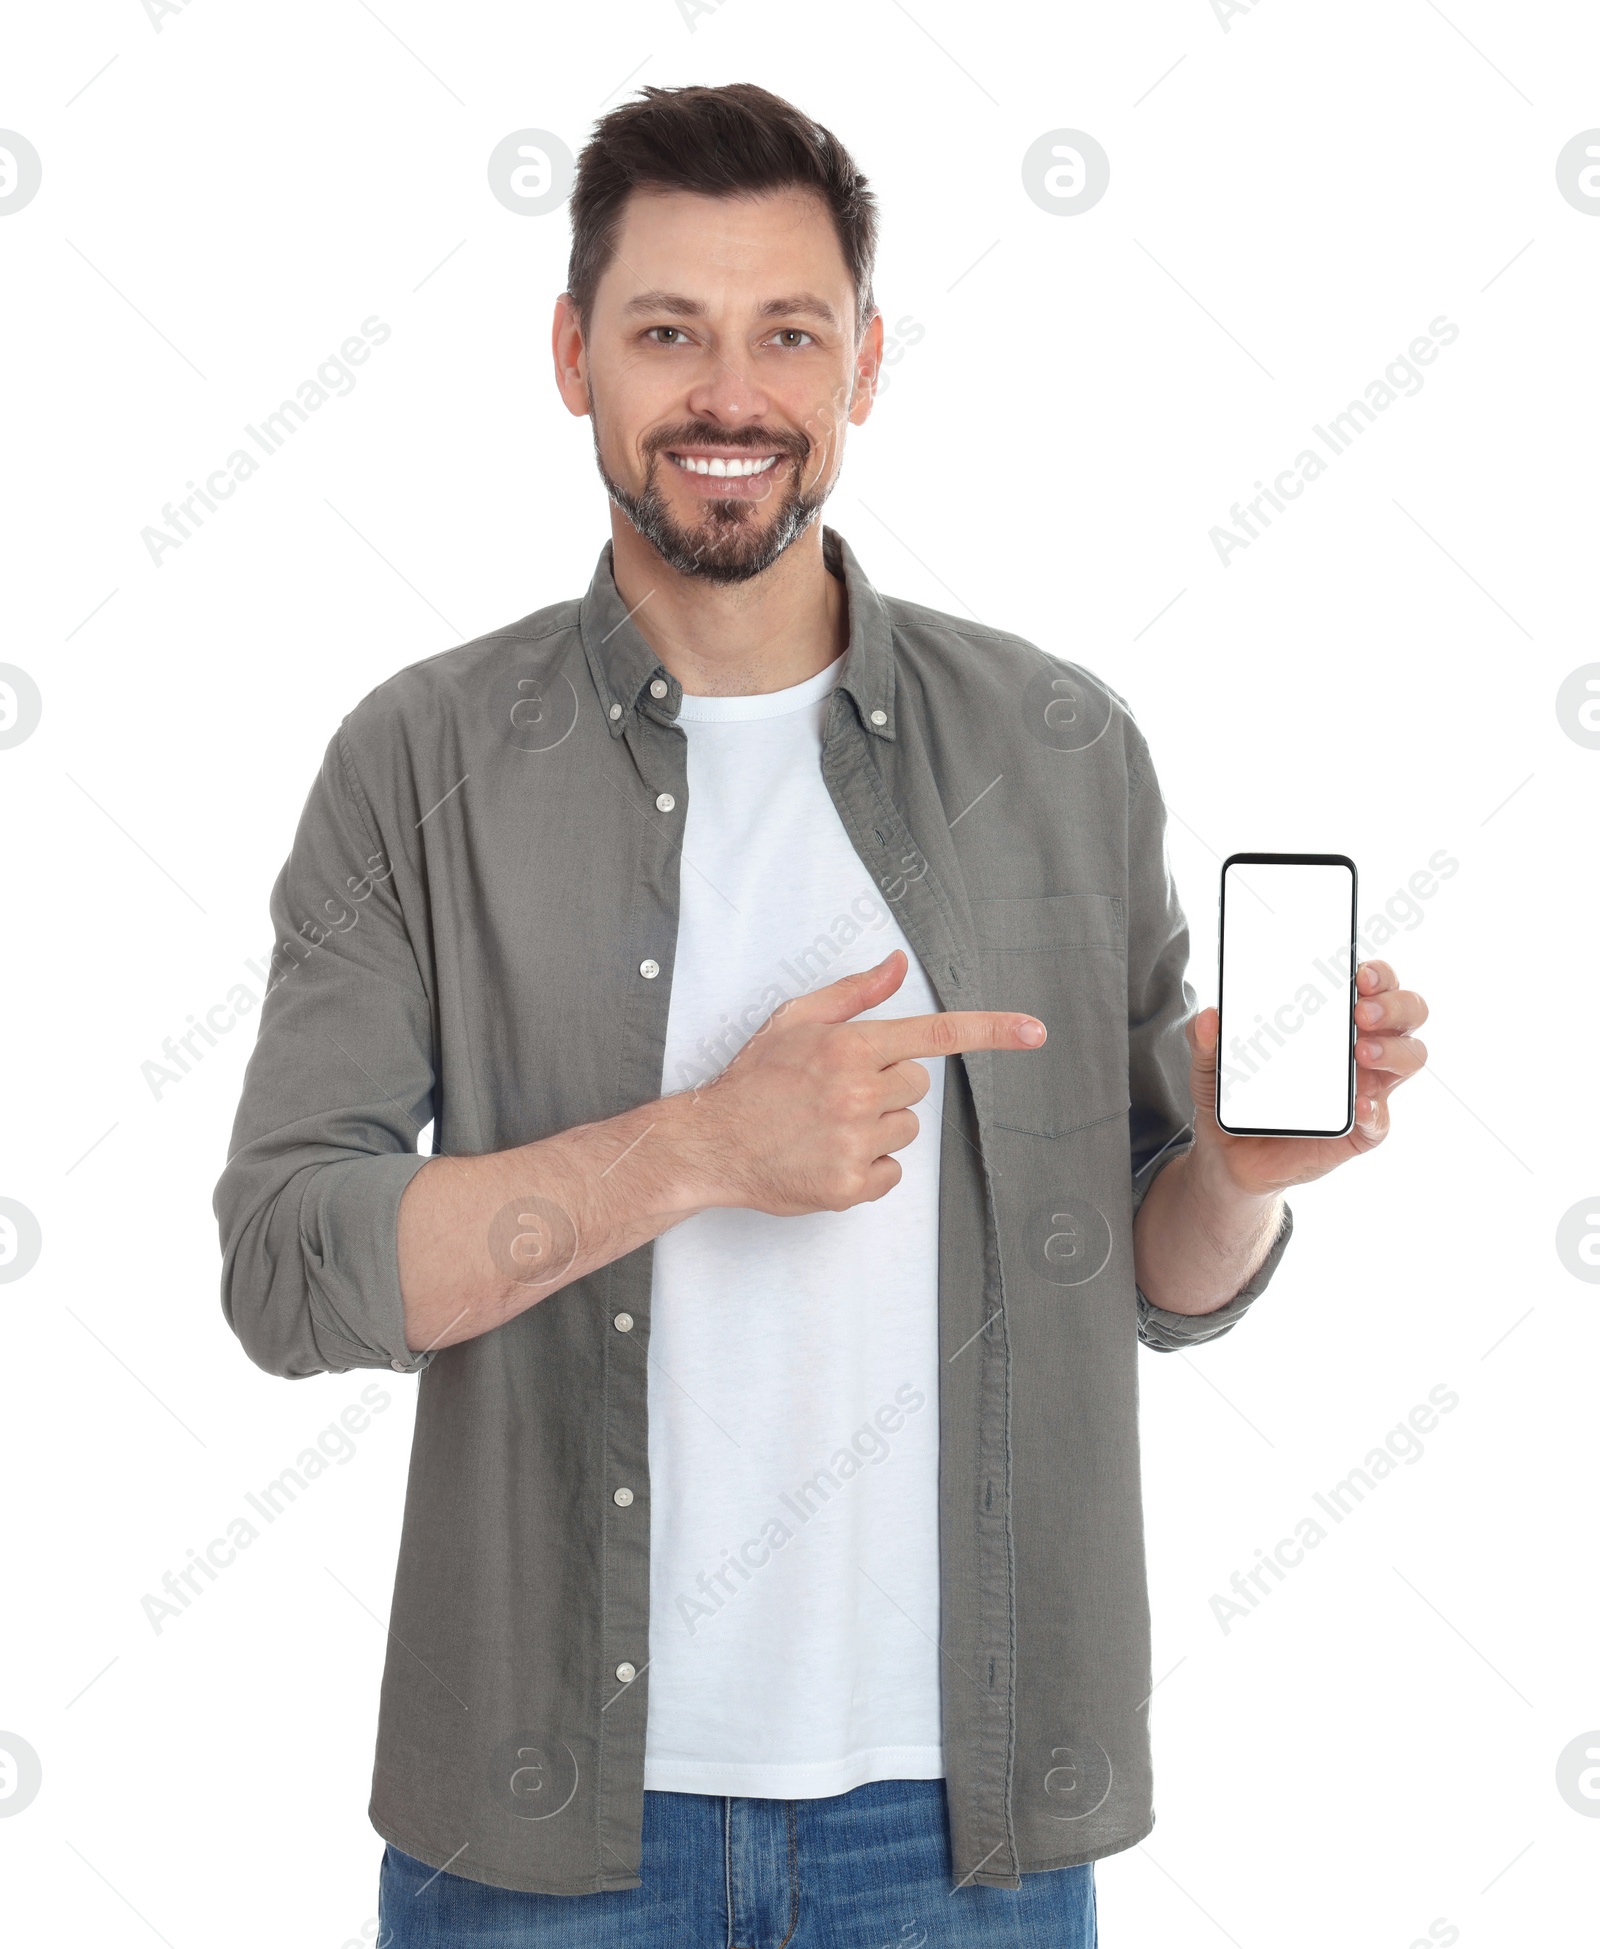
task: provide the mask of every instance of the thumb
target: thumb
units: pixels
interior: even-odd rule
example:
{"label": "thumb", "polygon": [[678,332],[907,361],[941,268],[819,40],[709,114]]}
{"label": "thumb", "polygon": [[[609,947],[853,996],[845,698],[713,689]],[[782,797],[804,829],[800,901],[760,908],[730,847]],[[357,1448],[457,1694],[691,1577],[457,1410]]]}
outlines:
{"label": "thumb", "polygon": [[1191,1092],[1196,1108],[1214,1113],[1216,1105],[1220,1017],[1217,1008],[1207,1007],[1190,1018],[1185,1025],[1186,1038],[1191,1052]]}
{"label": "thumb", "polygon": [[843,1022],[882,1002],[899,988],[908,969],[908,960],[903,950],[895,949],[873,968],[843,977],[790,1002],[784,1012],[785,1020],[830,1023]]}

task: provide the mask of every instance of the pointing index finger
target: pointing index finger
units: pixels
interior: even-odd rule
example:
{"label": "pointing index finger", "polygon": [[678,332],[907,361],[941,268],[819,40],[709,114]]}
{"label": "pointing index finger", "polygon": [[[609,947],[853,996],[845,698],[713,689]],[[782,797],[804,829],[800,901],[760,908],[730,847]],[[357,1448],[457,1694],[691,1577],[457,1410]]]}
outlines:
{"label": "pointing index finger", "polygon": [[930,1015],[875,1019],[854,1024],[870,1036],[870,1044],[885,1068],[908,1059],[942,1057],[975,1050],[1021,1050],[1039,1047],[1046,1039],[1045,1025],[1027,1014],[993,1011],[951,1011]]}

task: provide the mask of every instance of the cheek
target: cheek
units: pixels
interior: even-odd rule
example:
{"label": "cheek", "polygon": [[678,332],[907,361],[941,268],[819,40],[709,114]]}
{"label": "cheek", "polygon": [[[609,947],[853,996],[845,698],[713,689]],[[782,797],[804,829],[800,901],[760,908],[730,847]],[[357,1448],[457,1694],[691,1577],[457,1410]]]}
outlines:
{"label": "cheek", "polygon": [[645,359],[612,359],[590,373],[590,397],[600,431],[602,447],[611,457],[637,459],[643,439],[660,427],[680,425],[687,416],[681,385],[673,383],[669,374]]}
{"label": "cheek", "polygon": [[775,389],[769,394],[775,416],[803,430],[811,442],[810,467],[831,463],[839,450],[855,392],[853,369],[839,370],[830,367],[826,374],[795,375],[792,385]]}
{"label": "cheek", "polygon": [[799,475],[799,488],[804,493],[810,494],[831,483],[837,468],[837,457],[827,446],[825,442],[814,437],[812,450]]}
{"label": "cheek", "polygon": [[837,473],[843,459],[848,407],[841,408],[830,399],[811,409],[810,417],[802,423],[812,445],[805,470],[807,485],[831,478]]}

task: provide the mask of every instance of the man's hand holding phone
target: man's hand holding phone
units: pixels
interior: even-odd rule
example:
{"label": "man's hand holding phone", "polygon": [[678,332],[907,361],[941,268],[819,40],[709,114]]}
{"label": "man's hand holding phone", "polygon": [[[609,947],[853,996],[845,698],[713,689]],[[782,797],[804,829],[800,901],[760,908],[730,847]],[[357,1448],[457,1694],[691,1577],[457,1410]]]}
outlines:
{"label": "man's hand holding phone", "polygon": [[1191,1055],[1191,1090],[1196,1108],[1196,1146],[1236,1189],[1253,1194],[1271,1194],[1319,1178],[1351,1158],[1367,1154],[1387,1137],[1391,1121],[1388,1100],[1398,1086],[1425,1066],[1428,1051],[1414,1033],[1429,1017],[1422,995],[1402,988],[1390,964],[1374,959],[1358,966],[1353,1021],[1357,1097],[1354,1127],[1343,1136],[1322,1139],[1231,1134],[1216,1124],[1219,1014],[1216,1008],[1201,1009],[1185,1026]]}

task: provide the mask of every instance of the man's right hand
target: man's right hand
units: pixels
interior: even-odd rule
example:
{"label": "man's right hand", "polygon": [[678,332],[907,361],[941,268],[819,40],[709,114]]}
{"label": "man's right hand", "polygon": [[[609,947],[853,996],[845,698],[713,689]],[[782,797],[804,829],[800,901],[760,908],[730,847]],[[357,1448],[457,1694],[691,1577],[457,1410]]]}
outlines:
{"label": "man's right hand", "polygon": [[[920,1127],[911,1107],[929,1091],[930,1079],[920,1060],[980,1049],[1028,1050],[1044,1042],[1044,1026],[1027,1015],[978,1011],[858,1021],[900,988],[909,963],[898,949],[871,971],[847,977],[779,1008],[711,1084],[504,1151],[469,1157],[437,1155],[413,1175],[399,1203],[397,1250],[408,1347],[436,1351],[487,1332],[710,1206],[745,1207],[783,1217],[842,1210],[884,1196],[902,1177],[893,1153],[910,1143]],[[540,1254],[506,1256],[501,1232],[509,1216],[514,1230],[543,1241]]]}
{"label": "man's right hand", "polygon": [[898,948],[873,969],[851,975],[779,1007],[710,1085],[669,1100],[677,1113],[671,1139],[679,1148],[693,1205],[744,1207],[783,1217],[842,1210],[882,1197],[900,1181],[903,1169],[892,1153],[912,1143],[920,1125],[911,1107],[929,1092],[931,1078],[919,1058],[944,1058],[967,1050],[1032,1050],[1045,1041],[1045,1026],[1030,1015],[966,1010],[895,1018],[854,1019],[895,993],[908,970],[907,956]]}

